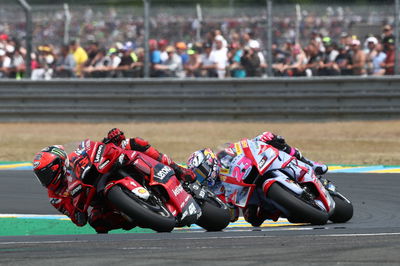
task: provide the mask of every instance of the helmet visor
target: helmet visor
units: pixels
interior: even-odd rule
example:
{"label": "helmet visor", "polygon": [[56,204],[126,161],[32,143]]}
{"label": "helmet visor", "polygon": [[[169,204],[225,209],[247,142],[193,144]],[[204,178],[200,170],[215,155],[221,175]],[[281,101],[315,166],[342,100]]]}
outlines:
{"label": "helmet visor", "polygon": [[44,187],[48,187],[52,182],[55,183],[55,180],[59,178],[62,168],[60,165],[60,160],[56,158],[52,164],[45,167],[39,170],[35,170],[35,175],[39,181]]}

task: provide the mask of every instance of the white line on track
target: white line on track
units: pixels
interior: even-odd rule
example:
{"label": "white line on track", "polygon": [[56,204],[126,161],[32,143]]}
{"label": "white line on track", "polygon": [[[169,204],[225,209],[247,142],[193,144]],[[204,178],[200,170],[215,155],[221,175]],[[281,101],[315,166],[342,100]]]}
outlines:
{"label": "white line on track", "polygon": [[91,242],[88,240],[73,240],[69,241],[26,241],[20,242],[16,241],[12,242],[0,242],[0,245],[5,245],[22,244],[52,244],[69,243],[84,243]]}
{"label": "white line on track", "polygon": [[[223,239],[233,239],[256,238],[275,238],[281,236],[273,235],[261,235],[259,236],[226,236],[204,237],[186,237],[176,239],[178,240],[202,240]],[[311,235],[301,235],[296,237],[310,237],[308,236],[317,237],[354,237],[377,236],[389,236],[400,235],[400,232],[396,233],[382,233],[348,234],[345,233],[343,234]],[[12,242],[0,242],[0,245],[27,244],[52,244],[75,243],[85,243],[92,242],[89,240],[71,240],[69,241],[28,241],[20,242],[16,241]],[[152,239],[140,238],[135,240],[146,241],[158,241],[161,239]]]}

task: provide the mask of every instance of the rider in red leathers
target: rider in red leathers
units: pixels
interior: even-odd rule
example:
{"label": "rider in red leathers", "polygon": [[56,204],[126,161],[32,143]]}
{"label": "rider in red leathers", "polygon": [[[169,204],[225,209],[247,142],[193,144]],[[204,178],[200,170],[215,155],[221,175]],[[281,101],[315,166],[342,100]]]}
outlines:
{"label": "rider in red leathers", "polygon": [[[35,175],[43,186],[47,188],[50,201],[54,208],[70,218],[73,223],[80,227],[88,223],[95,229],[97,233],[106,233],[111,230],[121,228],[126,230],[130,230],[136,226],[134,222],[123,217],[120,212],[106,206],[100,202],[94,204],[88,216],[88,212],[83,212],[78,208],[73,203],[73,198],[81,192],[81,184],[80,175],[75,174],[70,164],[69,159],[62,145],[53,145],[45,148],[35,155],[33,162],[33,168]],[[78,162],[80,157],[74,151],[71,157]],[[72,166],[76,162],[71,162]]]}
{"label": "rider in red leathers", "polygon": [[[83,226],[88,223],[95,229],[97,233],[106,233],[111,230],[121,228],[126,230],[130,230],[136,226],[134,222],[126,218],[119,212],[105,205],[101,202],[94,203],[89,213],[80,212],[73,204],[72,200],[79,187],[80,172],[76,166],[81,158],[79,153],[73,152],[68,156],[61,145],[55,145],[46,148],[35,155],[33,162],[33,169],[36,176],[42,185],[47,188],[50,202],[57,210],[66,215],[78,226]],[[173,168],[178,178],[189,182],[195,180],[195,174],[190,170],[180,167],[175,163],[166,155],[159,152],[146,141],[139,138],[126,139],[123,133],[118,129],[112,129],[104,139],[104,143],[112,143],[125,149],[129,149],[139,151]]]}
{"label": "rider in red leathers", "polygon": [[[185,182],[191,182],[195,180],[196,176],[191,170],[181,167],[174,162],[166,155],[158,151],[150,145],[148,141],[138,137],[134,138],[126,138],[123,132],[117,128],[113,128],[108,132],[107,137],[104,138],[102,142],[107,144],[112,143],[115,145],[127,150],[133,150],[141,152],[158,161],[172,168],[178,178]],[[120,223],[122,218],[120,215],[116,214],[114,210],[107,208],[102,204],[94,206],[89,216],[89,224],[99,232],[105,228],[114,227]],[[112,221],[116,220],[116,222],[109,225],[104,225],[104,222]],[[130,228],[129,224],[126,224],[128,231]]]}
{"label": "rider in red leathers", "polygon": [[62,145],[53,145],[45,148],[35,155],[33,162],[33,169],[36,177],[43,186],[47,188],[50,202],[57,210],[66,215],[78,226],[84,226],[87,222],[87,213],[80,212],[73,206],[71,192],[72,185],[76,179],[73,177],[67,169],[69,165],[68,157]]}
{"label": "rider in red leathers", "polygon": [[195,180],[196,176],[192,171],[182,167],[177,164],[168,156],[158,151],[150,145],[148,141],[138,137],[134,138],[126,138],[124,134],[121,130],[117,128],[113,128],[108,132],[107,137],[103,139],[103,143],[112,143],[124,149],[129,150],[133,150],[141,152],[162,163],[171,167],[174,171],[177,177],[182,180],[190,182]]}

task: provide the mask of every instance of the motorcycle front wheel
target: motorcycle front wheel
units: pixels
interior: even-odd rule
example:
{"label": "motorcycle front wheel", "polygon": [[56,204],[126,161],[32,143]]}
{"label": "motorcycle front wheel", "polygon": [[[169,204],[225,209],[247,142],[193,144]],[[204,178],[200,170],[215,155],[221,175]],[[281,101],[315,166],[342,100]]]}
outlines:
{"label": "motorcycle front wheel", "polygon": [[201,204],[202,213],[201,217],[197,220],[196,224],[208,231],[220,231],[224,229],[229,225],[230,221],[230,213],[228,208],[225,203],[224,203],[214,195],[208,195],[206,200]]}
{"label": "motorcycle front wheel", "polygon": [[310,223],[314,225],[322,225],[327,223],[329,217],[327,212],[317,208],[309,203],[305,201],[298,196],[285,189],[278,183],[273,183],[267,192],[267,197],[273,200],[278,206],[283,207],[282,211],[286,214],[289,221],[298,223],[299,222]]}
{"label": "motorcycle front wheel", "polygon": [[170,232],[174,229],[176,221],[174,216],[170,213],[161,200],[152,195],[146,200],[140,198],[133,193],[126,189],[124,189],[117,185],[110,189],[107,195],[108,200],[115,205],[116,208],[128,216],[137,223],[140,227],[153,229],[158,232]]}
{"label": "motorcycle front wheel", "polygon": [[335,208],[333,213],[329,219],[331,221],[334,223],[344,223],[351,219],[353,215],[353,207],[352,203],[345,198],[340,195],[334,195],[330,194],[335,202]]}

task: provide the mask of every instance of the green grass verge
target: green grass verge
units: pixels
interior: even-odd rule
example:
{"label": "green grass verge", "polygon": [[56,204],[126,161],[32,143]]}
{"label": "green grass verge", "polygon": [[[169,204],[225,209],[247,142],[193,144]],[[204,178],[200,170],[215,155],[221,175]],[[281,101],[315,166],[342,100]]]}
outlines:
{"label": "green grass verge", "polygon": [[[79,227],[74,224],[69,220],[45,219],[34,219],[12,218],[0,218],[0,236],[34,235],[61,235],[92,234],[96,234],[95,230],[89,225]],[[150,233],[155,231],[148,229],[138,228],[134,228],[133,230],[127,231],[120,229],[108,232],[114,234],[129,233]]]}

